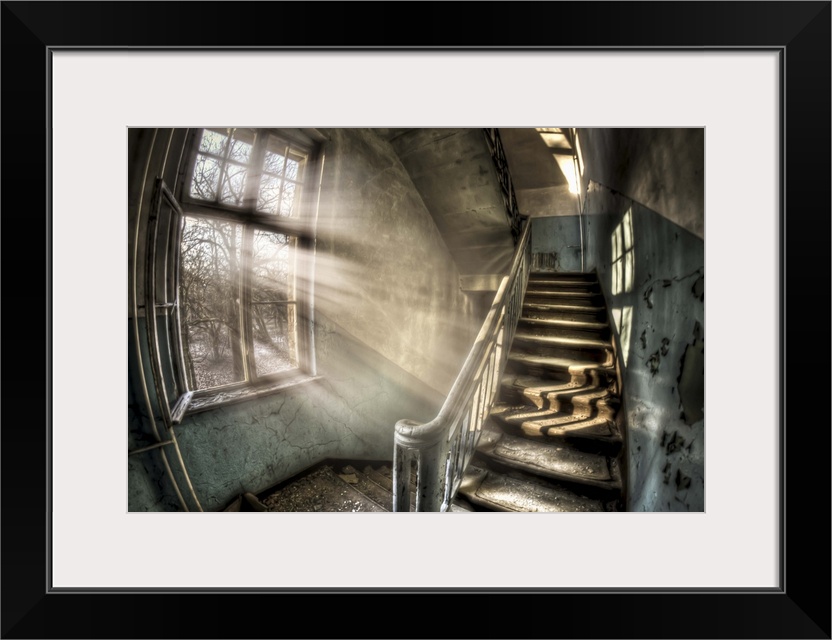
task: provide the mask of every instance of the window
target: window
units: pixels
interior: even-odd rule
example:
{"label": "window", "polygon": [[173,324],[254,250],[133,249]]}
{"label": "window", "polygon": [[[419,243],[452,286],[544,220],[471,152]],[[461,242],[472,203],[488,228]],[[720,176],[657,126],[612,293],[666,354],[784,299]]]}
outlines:
{"label": "window", "polygon": [[315,143],[299,131],[229,128],[209,128],[194,131],[189,158],[178,189],[182,215],[178,247],[178,298],[182,368],[186,387],[195,394],[190,406],[198,408],[220,398],[244,397],[290,377],[314,373],[311,332],[311,304],[305,284],[312,245],[305,214],[313,198],[307,179],[314,173]]}

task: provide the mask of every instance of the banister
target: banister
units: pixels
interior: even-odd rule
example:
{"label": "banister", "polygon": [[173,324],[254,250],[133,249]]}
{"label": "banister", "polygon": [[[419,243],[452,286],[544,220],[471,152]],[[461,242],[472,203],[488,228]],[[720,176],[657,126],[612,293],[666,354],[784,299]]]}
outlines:
{"label": "banister", "polygon": [[508,163],[504,148],[498,128],[484,128],[483,130],[503,199],[512,235],[515,245],[518,244],[524,217],[520,213]]}
{"label": "banister", "polygon": [[417,466],[416,511],[444,511],[448,509],[479,439],[479,435],[495,398],[520,313],[531,261],[530,250],[531,223],[526,221],[517,244],[508,275],[503,278],[477,337],[436,418],[424,424],[406,419],[400,420],[395,424],[393,477],[394,487],[393,511],[410,511],[410,485],[411,463],[415,461]]}

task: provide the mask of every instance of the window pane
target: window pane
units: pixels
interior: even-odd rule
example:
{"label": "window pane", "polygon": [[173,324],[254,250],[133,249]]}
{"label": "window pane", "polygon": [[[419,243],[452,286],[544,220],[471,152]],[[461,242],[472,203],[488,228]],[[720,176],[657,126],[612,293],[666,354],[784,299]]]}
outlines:
{"label": "window pane", "polygon": [[257,210],[262,213],[276,214],[278,207],[280,186],[282,181],[275,177],[266,174],[262,176],[261,181],[258,199]]}
{"label": "window pane", "polygon": [[220,386],[244,380],[243,356],[239,322],[241,245],[242,241],[242,226],[231,222],[185,217],[182,237],[180,275],[180,305],[186,369],[190,388],[196,390]]}
{"label": "window pane", "polygon": [[205,129],[203,132],[199,147],[200,151],[217,155],[223,155],[225,147],[228,137],[218,132]]}
{"label": "window pane", "polygon": [[296,238],[274,232],[256,229],[254,235],[252,274],[253,300],[283,301],[287,300],[291,301],[295,300],[294,276],[294,267]]}
{"label": "window pane", "polygon": [[242,206],[244,197],[245,185],[247,170],[245,167],[228,163],[226,167],[223,183],[222,193],[220,201],[225,204],[231,204],[237,206]]}
{"label": "window pane", "polygon": [[296,185],[287,181],[284,185],[282,197],[282,202],[280,210],[280,215],[285,216],[291,216],[293,211],[294,196]]}
{"label": "window pane", "polygon": [[289,159],[287,162],[286,167],[285,177],[293,180],[297,180],[298,176],[298,172],[299,162]]}
{"label": "window pane", "polygon": [[237,161],[243,163],[248,163],[249,161],[252,145],[235,139],[232,142],[229,156],[231,160]]}
{"label": "window pane", "polygon": [[285,158],[281,155],[270,151],[266,151],[264,165],[264,170],[267,172],[277,174],[281,174],[283,170],[283,166]]}
{"label": "window pane", "polygon": [[192,183],[191,184],[190,195],[195,198],[212,201],[216,200],[217,190],[219,182],[220,170],[220,161],[205,155],[199,154],[195,165]]}
{"label": "window pane", "polygon": [[251,309],[253,346],[256,371],[258,376],[265,375],[298,367],[297,342],[297,315],[295,302],[295,261],[296,238],[272,232],[255,230],[253,246]]}
{"label": "window pane", "polygon": [[296,368],[298,364],[297,359],[296,331],[297,320],[295,304],[263,304],[253,305],[252,315],[253,329],[253,341],[255,365],[257,376],[264,376]]}

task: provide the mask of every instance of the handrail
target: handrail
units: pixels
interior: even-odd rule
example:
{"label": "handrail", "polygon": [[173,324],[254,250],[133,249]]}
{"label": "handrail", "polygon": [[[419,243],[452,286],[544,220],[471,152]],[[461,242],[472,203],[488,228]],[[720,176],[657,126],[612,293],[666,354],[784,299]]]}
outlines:
{"label": "handrail", "polygon": [[502,196],[509,221],[514,242],[518,244],[524,217],[520,214],[516,196],[503,144],[497,128],[485,128],[483,129],[498,179]]}
{"label": "handrail", "polygon": [[526,221],[520,236],[508,276],[503,278],[487,316],[457,378],[436,418],[425,424],[406,419],[396,422],[394,438],[393,480],[394,486],[393,511],[410,511],[411,504],[410,487],[411,464],[417,462],[416,511],[447,511],[458,489],[468,463],[473,456],[483,425],[498,391],[510,347],[522,308],[531,262],[530,221]]}

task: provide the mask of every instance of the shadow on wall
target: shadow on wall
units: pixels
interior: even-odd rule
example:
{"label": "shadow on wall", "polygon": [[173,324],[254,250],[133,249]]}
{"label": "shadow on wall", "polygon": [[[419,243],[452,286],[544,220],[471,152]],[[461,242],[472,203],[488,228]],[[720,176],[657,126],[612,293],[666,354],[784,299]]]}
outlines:
{"label": "shadow on wall", "polygon": [[704,241],[643,205],[591,182],[586,202],[587,270],[596,269],[608,301],[614,331],[620,346],[624,406],[628,427],[630,509],[634,511],[704,511]]}

